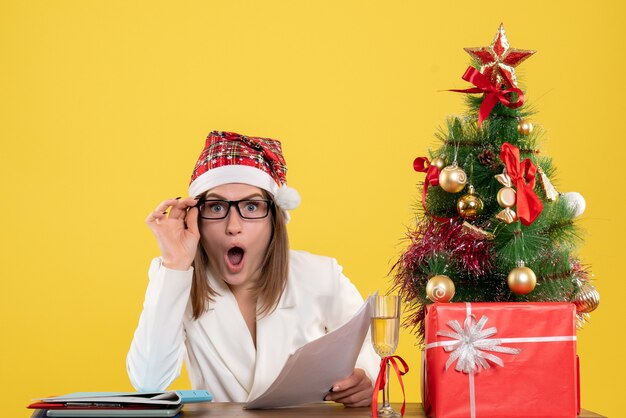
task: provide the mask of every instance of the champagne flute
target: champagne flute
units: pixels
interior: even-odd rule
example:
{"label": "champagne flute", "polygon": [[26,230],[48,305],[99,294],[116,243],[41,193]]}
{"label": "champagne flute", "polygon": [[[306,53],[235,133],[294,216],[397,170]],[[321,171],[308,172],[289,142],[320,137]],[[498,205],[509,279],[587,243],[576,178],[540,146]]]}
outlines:
{"label": "champagne flute", "polygon": [[[398,344],[399,334],[400,312],[401,301],[400,296],[384,295],[376,295],[374,298],[373,315],[371,319],[371,336],[373,347],[377,354],[383,358],[394,354]],[[379,416],[392,417],[401,416],[398,412],[394,411],[390,405],[389,398],[389,378],[390,364],[387,362],[385,385],[383,391],[383,402],[378,411]]]}

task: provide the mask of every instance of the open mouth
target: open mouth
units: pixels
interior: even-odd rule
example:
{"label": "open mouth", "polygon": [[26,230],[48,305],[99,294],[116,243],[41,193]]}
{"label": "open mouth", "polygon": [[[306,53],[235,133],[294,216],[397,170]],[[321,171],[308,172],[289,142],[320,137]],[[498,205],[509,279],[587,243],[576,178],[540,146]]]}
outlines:
{"label": "open mouth", "polygon": [[227,255],[228,258],[230,263],[235,266],[239,265],[243,259],[244,254],[244,250],[242,248],[238,247],[233,247],[228,250]]}
{"label": "open mouth", "polygon": [[229,249],[228,250],[225,255],[227,266],[231,273],[236,273],[240,272],[243,268],[243,262],[245,251],[243,248],[235,246]]}

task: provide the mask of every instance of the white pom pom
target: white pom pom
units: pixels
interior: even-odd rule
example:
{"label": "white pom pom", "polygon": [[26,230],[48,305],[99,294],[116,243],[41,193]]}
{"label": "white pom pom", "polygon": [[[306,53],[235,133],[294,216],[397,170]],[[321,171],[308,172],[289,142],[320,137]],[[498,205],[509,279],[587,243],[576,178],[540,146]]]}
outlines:
{"label": "white pom pom", "polygon": [[586,208],[586,204],[585,200],[581,194],[577,192],[568,192],[561,195],[561,199],[565,200],[568,206],[572,211],[575,219],[583,214]]}
{"label": "white pom pom", "polygon": [[298,192],[293,188],[289,187],[284,183],[278,190],[274,198],[276,205],[282,209],[287,210],[292,210],[297,208],[300,204],[301,198]]}

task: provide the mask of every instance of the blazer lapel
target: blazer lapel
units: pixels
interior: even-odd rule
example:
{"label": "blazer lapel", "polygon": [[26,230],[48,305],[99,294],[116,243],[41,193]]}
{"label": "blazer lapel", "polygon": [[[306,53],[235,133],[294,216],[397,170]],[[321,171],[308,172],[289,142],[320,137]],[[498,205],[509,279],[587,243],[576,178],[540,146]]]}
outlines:
{"label": "blazer lapel", "polygon": [[290,284],[291,276],[276,308],[272,313],[262,318],[257,318],[257,343],[256,364],[254,372],[254,381],[248,398],[249,402],[265,392],[278,375],[292,351],[292,343],[297,322],[296,299],[294,289]]}
{"label": "blazer lapel", "polygon": [[227,285],[220,280],[215,280],[208,271],[209,282],[212,288],[218,292],[214,302],[210,302],[208,312],[204,315],[207,337],[215,347],[216,351],[223,361],[226,368],[230,370],[242,387],[249,393],[253,385],[256,356],[256,351],[250,334],[234,297]]}

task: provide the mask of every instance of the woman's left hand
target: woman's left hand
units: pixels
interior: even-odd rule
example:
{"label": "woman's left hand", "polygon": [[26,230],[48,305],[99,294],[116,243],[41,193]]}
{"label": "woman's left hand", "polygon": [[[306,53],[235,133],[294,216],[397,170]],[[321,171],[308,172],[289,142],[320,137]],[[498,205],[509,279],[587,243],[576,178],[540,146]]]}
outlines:
{"label": "woman's left hand", "polygon": [[363,369],[356,368],[350,376],[333,384],[332,390],[325,398],[325,400],[338,402],[343,404],[348,407],[358,407],[369,406],[371,402],[373,387],[372,382],[366,374]]}

